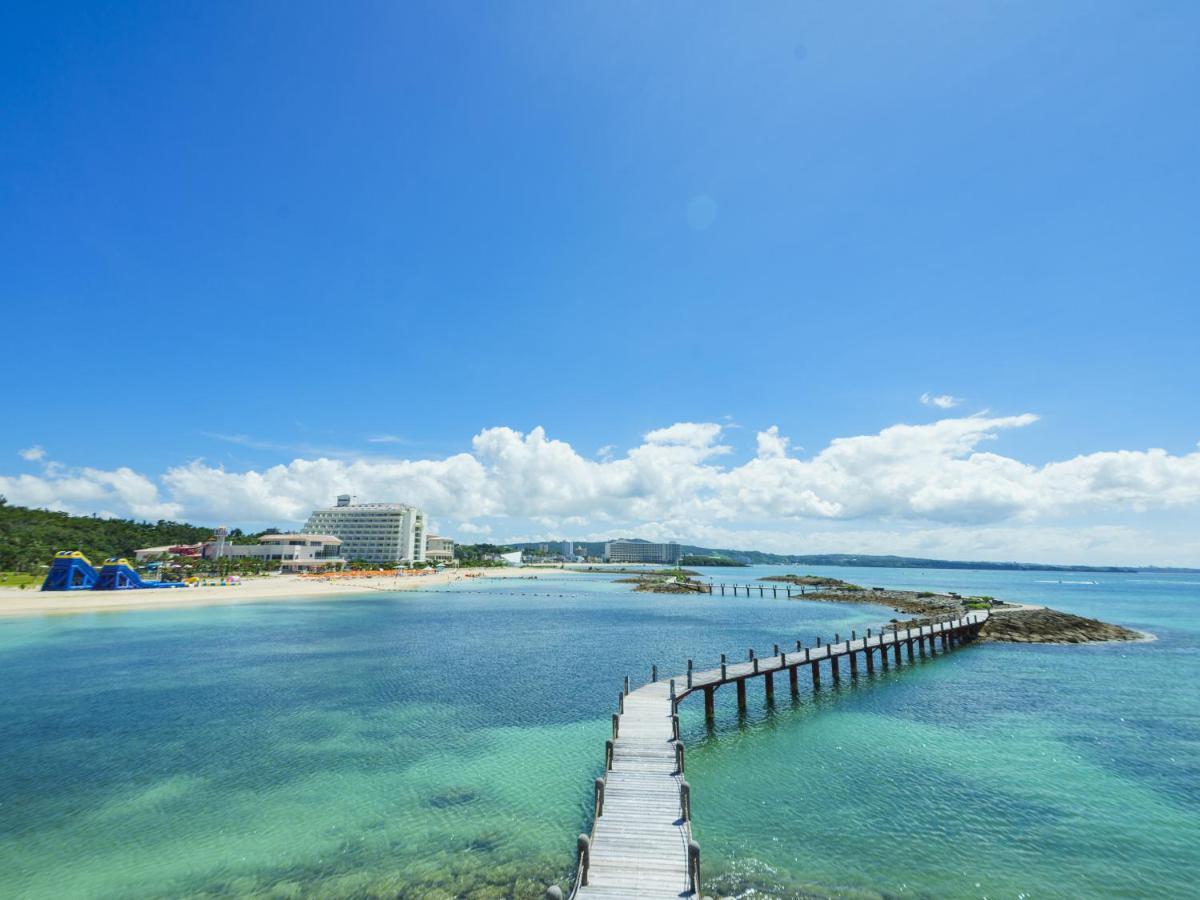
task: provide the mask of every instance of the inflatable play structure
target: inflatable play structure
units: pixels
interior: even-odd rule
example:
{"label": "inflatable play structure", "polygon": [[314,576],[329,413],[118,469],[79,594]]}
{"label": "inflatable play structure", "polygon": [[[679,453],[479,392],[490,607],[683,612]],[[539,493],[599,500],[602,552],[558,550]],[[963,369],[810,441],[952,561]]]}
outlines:
{"label": "inflatable play structure", "polygon": [[107,558],[98,572],[85,555],[78,551],[58,551],[40,590],[47,591],[90,590],[114,590],[185,587],[181,582],[144,581],[125,558]]}
{"label": "inflatable play structure", "polygon": [[59,551],[55,555],[41,589],[45,591],[89,590],[95,587],[99,574],[87,558],[80,551]]}

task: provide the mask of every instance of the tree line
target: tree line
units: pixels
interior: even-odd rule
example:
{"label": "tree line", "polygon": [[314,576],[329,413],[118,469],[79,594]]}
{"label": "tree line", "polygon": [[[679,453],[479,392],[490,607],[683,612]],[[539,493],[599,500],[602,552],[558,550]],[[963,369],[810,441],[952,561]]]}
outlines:
{"label": "tree line", "polygon": [[79,550],[96,563],[108,557],[133,557],[135,550],[143,547],[191,544],[211,539],[213,528],[165,520],[152,523],[92,516],[75,516],[62,512],[11,505],[0,495],[0,571],[40,573],[50,562],[55,552],[62,550]]}

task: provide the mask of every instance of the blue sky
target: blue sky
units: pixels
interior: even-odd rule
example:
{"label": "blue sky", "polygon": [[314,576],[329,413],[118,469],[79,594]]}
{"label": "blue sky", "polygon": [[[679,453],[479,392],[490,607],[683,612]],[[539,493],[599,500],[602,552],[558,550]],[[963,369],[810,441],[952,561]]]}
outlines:
{"label": "blue sky", "polygon": [[[1197,360],[1200,8],[1188,3],[935,3],[641,4],[10,4],[1,14],[0,248],[8,381],[0,488],[12,501],[118,515],[163,512],[208,521],[278,523],[334,487],[415,495],[450,532],[465,524],[495,538],[627,531],[853,550],[1101,556],[1198,564]],[[475,508],[389,466],[470,456],[492,480],[512,475],[478,449],[484,429],[543,430],[583,460],[617,460],[673,423],[715,423],[722,431],[687,436],[726,449],[698,460],[701,499],[724,495],[722,479],[760,455],[759,434],[777,426],[792,461],[812,461],[834,441],[987,412],[990,422],[1033,413],[1038,421],[984,429],[970,446],[937,446],[907,470],[910,498],[945,461],[992,453],[1035,470],[1086,457],[1124,488],[1076,478],[1067,504],[964,502],[963,509],[849,502],[825,481],[804,486],[834,507],[782,504],[779,472],[769,477],[762,502],[694,509],[663,498],[676,470],[613,485],[603,477],[575,505],[499,502]],[[200,465],[228,476],[226,502],[202,502],[169,473]],[[250,497],[243,485],[279,466],[327,459],[344,466],[324,479],[294,474]],[[1165,451],[1165,469],[1139,456],[1114,475],[1098,453]],[[880,470],[839,469],[838,480],[877,484]],[[922,394],[960,398],[952,407],[920,403]],[[1091,545],[1069,536],[1081,529],[1108,536]]]}

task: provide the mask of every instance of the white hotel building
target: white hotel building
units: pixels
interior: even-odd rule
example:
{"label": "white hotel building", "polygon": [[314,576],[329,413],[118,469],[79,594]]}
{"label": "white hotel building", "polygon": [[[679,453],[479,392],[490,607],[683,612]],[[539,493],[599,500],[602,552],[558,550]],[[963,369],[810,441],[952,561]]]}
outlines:
{"label": "white hotel building", "polygon": [[635,540],[609,541],[605,546],[604,558],[606,562],[625,563],[647,563],[677,565],[681,559],[681,547],[677,542],[658,544]]}
{"label": "white hotel building", "polygon": [[426,529],[424,512],[414,507],[396,503],[351,504],[349,495],[340,495],[334,507],[316,510],[311,514],[302,533],[331,535],[341,539],[340,556],[348,561],[361,560],[374,563],[387,564],[426,562]]}

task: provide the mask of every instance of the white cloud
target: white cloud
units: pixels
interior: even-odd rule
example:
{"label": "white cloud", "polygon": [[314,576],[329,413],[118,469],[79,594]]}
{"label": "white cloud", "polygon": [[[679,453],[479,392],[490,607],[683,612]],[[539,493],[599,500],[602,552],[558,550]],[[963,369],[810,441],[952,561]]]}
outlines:
{"label": "white cloud", "polygon": [[409,443],[408,439],[398,435],[390,434],[381,434],[368,437],[367,440],[370,443],[385,444],[402,444]]}
{"label": "white cloud", "polygon": [[179,503],[167,502],[160,498],[157,486],[149,478],[126,467],[108,471],[91,468],[70,469],[50,463],[42,476],[22,475],[14,477],[0,476],[0,491],[11,503],[83,514],[128,515],[144,519],[175,518],[183,511]]}
{"label": "white cloud", "polygon": [[759,459],[768,459],[783,458],[787,456],[788,446],[790,442],[788,438],[780,436],[778,426],[771,425],[766,431],[759,432],[756,437],[757,445],[757,454]]}
{"label": "white cloud", "polygon": [[19,451],[19,454],[24,460],[34,462],[43,460],[46,456],[46,452],[44,448],[39,445],[35,445]]}
{"label": "white cloud", "polygon": [[[712,447],[721,434],[723,426],[715,423],[701,423],[683,422],[648,432],[644,436],[645,443],[655,445],[678,445],[702,448]],[[728,448],[719,448],[722,452]]]}
{"label": "white cloud", "polygon": [[[990,558],[1006,555],[1055,560],[1079,553],[1152,546],[1153,538],[1123,540],[1095,527],[1133,528],[1135,516],[1166,511],[1200,512],[1200,450],[1176,456],[1162,449],[1106,451],[1035,465],[985,448],[1005,432],[1033,426],[1036,415],[980,416],[951,417],[923,425],[894,425],[874,434],[837,438],[811,457],[790,456],[791,444],[775,425],[756,434],[756,456],[741,463],[726,460],[733,449],[723,444],[724,427],[714,423],[680,423],[648,432],[640,445],[620,455],[589,459],[537,427],[526,433],[499,426],[476,434],[470,451],[439,459],[299,458],[267,468],[233,471],[199,460],[172,467],[156,480],[129,469],[72,469],[44,460],[42,474],[0,477],[0,490],[11,502],[86,512],[104,509],[139,517],[185,518],[202,522],[296,524],[343,492],[374,500],[404,500],[424,507],[432,516],[461,522],[459,532],[509,537],[532,528],[565,536],[629,534],[683,539],[693,543],[735,545],[800,553],[827,539],[826,550]],[[1171,539],[1181,553],[1195,543],[1184,537]]]}
{"label": "white cloud", "polygon": [[925,391],[920,398],[920,402],[925,405],[932,406],[942,409],[950,409],[962,403],[962,399],[948,394],[935,395]]}

